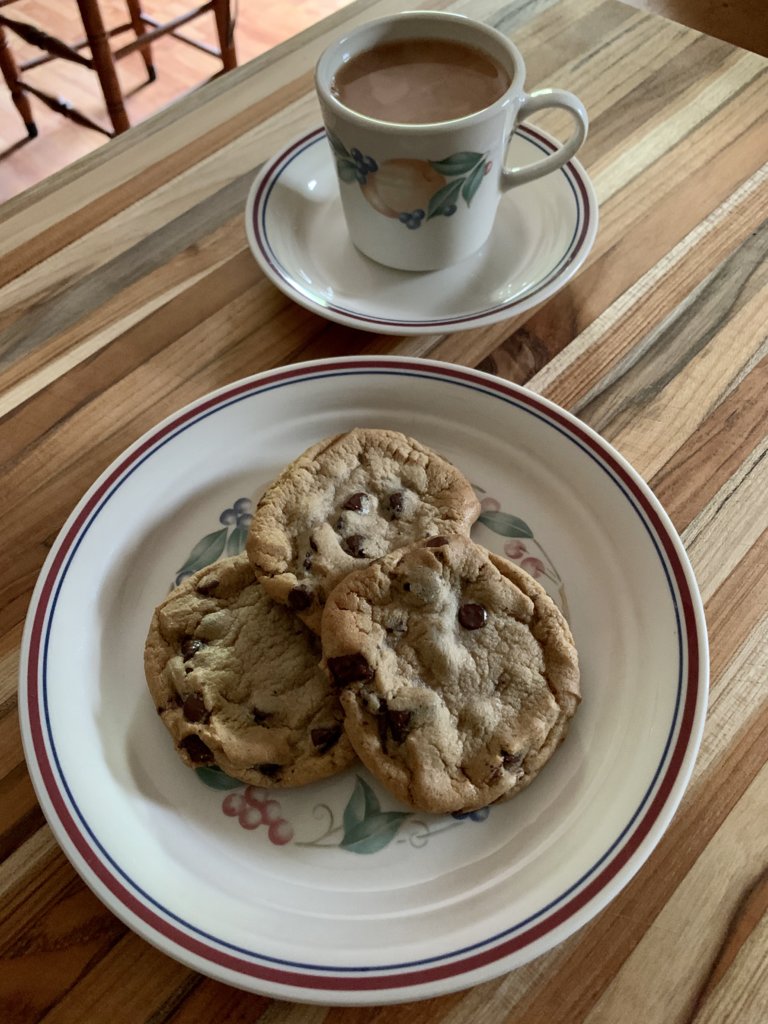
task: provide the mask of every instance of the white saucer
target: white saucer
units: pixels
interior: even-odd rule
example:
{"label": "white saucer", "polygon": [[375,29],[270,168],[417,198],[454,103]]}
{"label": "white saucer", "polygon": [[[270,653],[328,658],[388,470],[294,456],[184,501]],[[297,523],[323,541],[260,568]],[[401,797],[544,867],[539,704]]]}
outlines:
{"label": "white saucer", "polygon": [[[368,259],[351,244],[345,227],[332,155],[322,127],[302,135],[266,164],[250,188],[246,206],[246,231],[250,247],[265,274],[291,299],[328,319],[378,333],[405,334],[454,331],[492,323],[532,308],[558,291],[579,269],[593,245],[598,223],[598,209],[593,187],[583,167],[574,159],[558,171],[509,192],[502,199],[491,238],[474,256],[445,270],[419,273],[393,270]],[[558,144],[541,130],[524,124],[518,128],[509,146],[508,164],[523,166],[553,151]]]}

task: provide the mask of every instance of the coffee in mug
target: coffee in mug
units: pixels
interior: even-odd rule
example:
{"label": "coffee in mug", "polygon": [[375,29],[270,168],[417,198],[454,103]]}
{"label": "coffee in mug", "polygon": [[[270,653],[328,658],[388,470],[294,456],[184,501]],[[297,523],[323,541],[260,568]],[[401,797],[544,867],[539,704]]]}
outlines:
{"label": "coffee in mug", "polygon": [[353,57],[338,69],[331,83],[331,92],[342,105],[365,116],[391,123],[418,124],[448,121],[467,116],[490,106],[506,92],[510,84],[509,74],[490,54],[457,40],[443,39],[406,39],[382,44]]}
{"label": "coffee in mug", "polygon": [[[574,155],[586,137],[588,121],[582,102],[569,91],[547,88],[528,93],[524,90],[525,66],[519,51],[503,33],[463,15],[444,12],[411,12],[380,19],[357,27],[328,48],[317,63],[315,79],[325,127],[337,171],[343,211],[352,242],[368,258],[397,269],[418,271],[442,269],[477,252],[490,236],[501,194],[556,170]],[[507,148],[516,126],[528,115],[547,106],[567,109],[574,121],[574,132],[564,144],[533,164],[518,168],[504,167]]]}

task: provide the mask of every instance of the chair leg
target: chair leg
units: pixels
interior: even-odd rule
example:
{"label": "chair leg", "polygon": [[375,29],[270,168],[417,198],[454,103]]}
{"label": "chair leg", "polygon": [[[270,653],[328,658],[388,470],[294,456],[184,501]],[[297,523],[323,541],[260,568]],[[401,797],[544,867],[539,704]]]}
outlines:
{"label": "chair leg", "polygon": [[116,134],[128,130],[130,124],[125,110],[121,91],[108,38],[106,34],[98,5],[98,0],[77,0],[83,24],[93,59],[95,69],[99,78],[108,113]]}
{"label": "chair leg", "polygon": [[24,122],[29,138],[35,138],[38,134],[38,130],[33,118],[31,106],[27,97],[23,90],[19,80],[17,67],[7,41],[3,27],[0,24],[0,69],[10,91],[12,100]]}
{"label": "chair leg", "polygon": [[[146,26],[142,19],[142,13],[140,0],[126,0],[128,9],[130,16],[133,29],[138,39],[146,33]],[[155,67],[152,58],[151,45],[148,43],[140,48],[141,55],[146,66],[149,82],[154,82],[157,76]]]}
{"label": "chair leg", "polygon": [[235,25],[232,17],[230,0],[213,0],[213,4],[222,62],[225,71],[231,70],[237,67],[237,61],[234,40],[234,33]]}

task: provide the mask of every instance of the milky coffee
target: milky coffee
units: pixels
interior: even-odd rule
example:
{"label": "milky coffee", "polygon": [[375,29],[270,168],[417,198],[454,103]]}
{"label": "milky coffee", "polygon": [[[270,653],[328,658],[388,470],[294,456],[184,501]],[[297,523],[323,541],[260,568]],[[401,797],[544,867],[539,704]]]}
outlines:
{"label": "milky coffee", "polygon": [[381,121],[403,124],[423,124],[449,121],[472,114],[491,105],[507,91],[511,80],[507,71],[487,53],[470,45],[448,39],[426,38],[383,42],[351,58],[336,71],[331,86],[332,93],[349,109]]}

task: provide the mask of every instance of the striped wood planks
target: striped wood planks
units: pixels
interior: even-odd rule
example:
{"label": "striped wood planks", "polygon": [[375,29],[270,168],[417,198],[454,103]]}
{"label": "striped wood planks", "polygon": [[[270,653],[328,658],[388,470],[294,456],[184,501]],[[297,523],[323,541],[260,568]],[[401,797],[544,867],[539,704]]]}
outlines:
{"label": "striped wood planks", "polygon": [[[590,260],[574,281],[534,313],[474,331],[398,339],[378,337],[330,324],[291,303],[261,277],[247,249],[242,222],[243,201],[256,168],[288,139],[318,122],[310,69],[322,46],[346,24],[400,8],[389,0],[365,1],[216,84],[0,209],[0,449],[4,542],[0,551],[0,1013],[8,1021],[257,1021],[395,1024],[407,1013],[423,1022],[551,1022],[701,1024],[735,1020],[756,1024],[768,1015],[766,883],[766,581],[768,574],[766,435],[768,261],[766,168],[768,85],[765,59],[609,0],[538,0],[518,7],[487,0],[449,5],[485,18],[513,35],[527,58],[530,83],[570,87],[584,99],[593,121],[583,160],[599,195],[602,225]],[[649,863],[606,910],[558,949],[495,982],[406,1009],[350,1010],[302,1007],[245,995],[189,972],[130,933],[86,890],[56,846],[42,818],[23,762],[16,712],[17,659],[23,619],[37,573],[65,516],[99,472],[143,431],[192,398],[241,376],[297,359],[348,353],[403,352],[478,366],[532,387],[576,413],[618,447],[654,487],[687,545],[705,601],[712,651],[711,707],[702,749],[686,799]],[[541,123],[556,132],[562,123],[555,114]]]}

